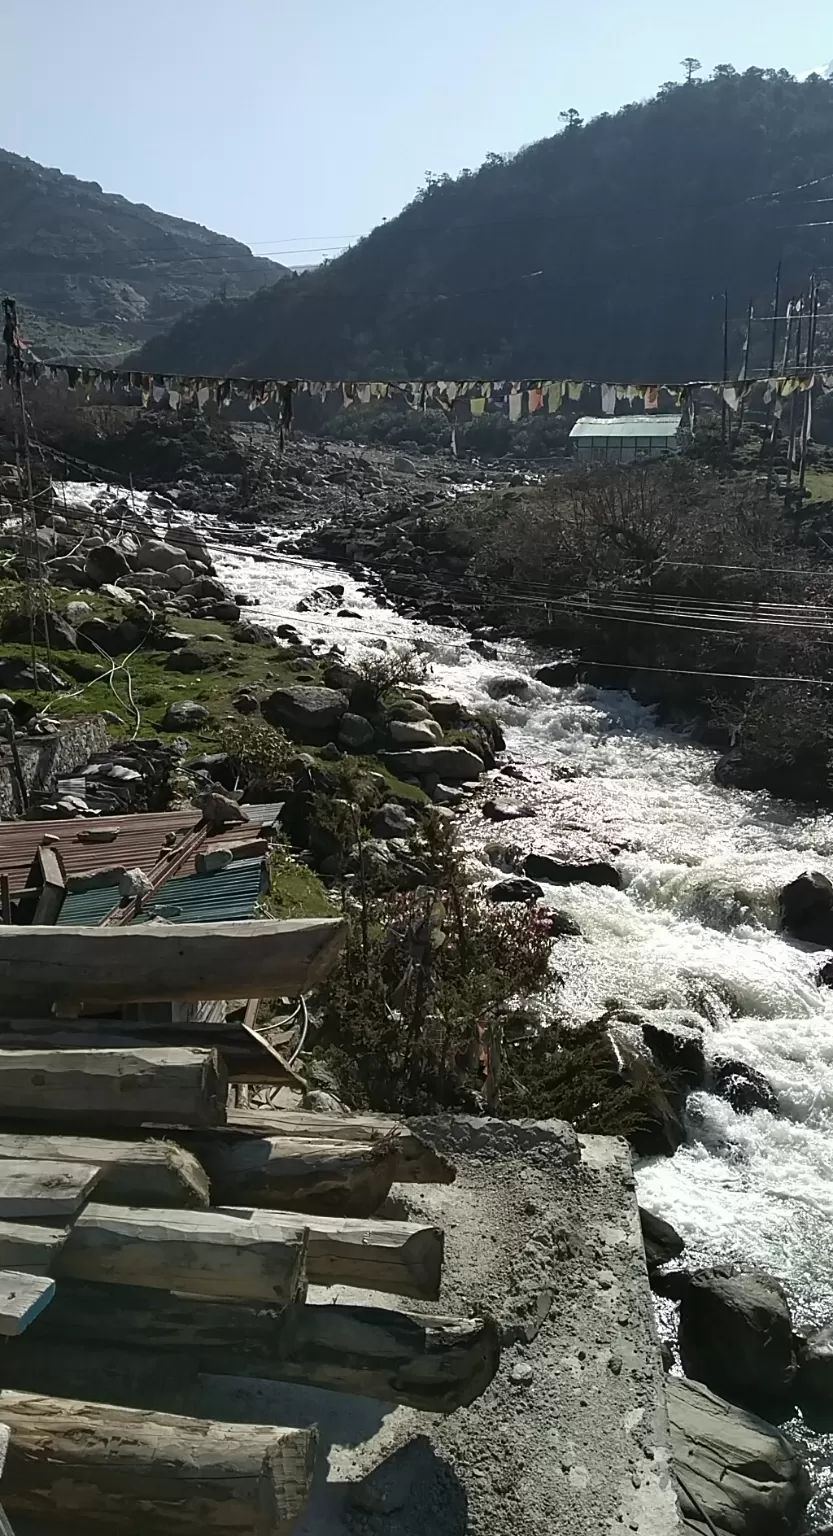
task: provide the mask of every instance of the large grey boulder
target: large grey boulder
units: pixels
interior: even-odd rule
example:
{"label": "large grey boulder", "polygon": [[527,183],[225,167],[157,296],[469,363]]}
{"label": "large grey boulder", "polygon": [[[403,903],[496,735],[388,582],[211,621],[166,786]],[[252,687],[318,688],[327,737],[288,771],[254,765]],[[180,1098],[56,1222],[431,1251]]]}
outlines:
{"label": "large grey boulder", "polygon": [[389,735],[395,744],[403,746],[431,747],[440,744],[443,738],[442,727],[434,720],[425,719],[418,721],[408,721],[391,719],[388,726]]}
{"label": "large grey boulder", "polygon": [[795,1448],[786,1436],[756,1415],[733,1406],[698,1383],[666,1377],[666,1390],[671,1429],[672,1469],[676,1478],[684,1530],[697,1536],[710,1536],[713,1530],[732,1536],[799,1536],[810,1493],[809,1480]]}
{"label": "large grey boulder", "polygon": [[348,699],[339,691],[321,686],[300,685],[276,690],[262,701],[261,710],[268,723],[282,729],[294,740],[305,743],[318,744],[330,741],[337,732],[341,721],[348,709]]}
{"label": "large grey boulder", "polygon": [[799,940],[828,947],[833,946],[833,882],[821,872],[813,871],[804,873],[783,887],[779,894],[779,910],[782,929]]}
{"label": "large grey boulder", "polygon": [[683,1254],[685,1246],[684,1240],[672,1225],[664,1219],[640,1206],[639,1215],[646,1262],[649,1273]]}
{"label": "large grey boulder", "polygon": [[403,807],[394,802],[387,802],[374,812],[371,818],[370,827],[372,838],[384,840],[411,837],[417,831],[417,822]]}
{"label": "large grey boulder", "polygon": [[[153,570],[165,572],[174,567],[182,564],[182,550],[160,540],[148,540],[139,547],[135,560],[137,570]],[[191,580],[191,572],[189,567],[187,579]]]}
{"label": "large grey boulder", "polygon": [[209,710],[203,705],[195,701],[182,700],[170,703],[161,724],[161,729],[173,732],[195,730],[209,719]]}
{"label": "large grey boulder", "polygon": [[0,657],[0,688],[16,691],[21,690],[31,690],[37,687],[43,690],[50,688],[57,690],[65,689],[67,684],[57,673],[51,672],[44,663],[36,662],[36,669],[32,663],[16,657]]}
{"label": "large grey boulder", "polygon": [[483,760],[466,748],[458,746],[434,746],[388,753],[385,757],[386,766],[400,777],[435,775],[445,781],[475,780],[481,776],[485,770]]}
{"label": "large grey boulder", "polygon": [[557,859],[546,855],[534,853],[527,857],[524,868],[527,876],[553,884],[562,885],[585,883],[597,886],[608,886],[615,889],[621,889],[621,876],[614,866],[603,861],[574,861]]}
{"label": "large grey boulder", "polygon": [[84,569],[85,576],[92,585],[97,587],[105,583],[116,582],[131,570],[131,564],[127,557],[116,545],[106,543],[90,550],[86,558]]}
{"label": "large grey boulder", "polygon": [[375,731],[370,722],[363,716],[347,712],[341,719],[339,727],[338,744],[342,749],[356,753],[368,752],[372,749],[375,739]]}
{"label": "large grey boulder", "polygon": [[777,1281],[764,1273],[734,1273],[729,1269],[714,1268],[697,1271],[688,1277],[681,1296],[679,1331],[681,1357],[686,1373],[744,1406],[785,1399],[793,1388],[797,1367],[791,1312],[784,1291]]}

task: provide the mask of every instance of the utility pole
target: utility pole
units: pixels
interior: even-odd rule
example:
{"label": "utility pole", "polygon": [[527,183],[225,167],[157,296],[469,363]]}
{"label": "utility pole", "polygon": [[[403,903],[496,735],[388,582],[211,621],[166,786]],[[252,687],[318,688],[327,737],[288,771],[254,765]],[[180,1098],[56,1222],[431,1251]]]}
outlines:
{"label": "utility pole", "polygon": [[[728,380],[729,336],[729,310],[728,291],[724,289],[723,298],[723,365],[722,378],[724,387]],[[727,441],[727,408],[724,389],[722,397],[721,430],[721,438],[724,448]]]}

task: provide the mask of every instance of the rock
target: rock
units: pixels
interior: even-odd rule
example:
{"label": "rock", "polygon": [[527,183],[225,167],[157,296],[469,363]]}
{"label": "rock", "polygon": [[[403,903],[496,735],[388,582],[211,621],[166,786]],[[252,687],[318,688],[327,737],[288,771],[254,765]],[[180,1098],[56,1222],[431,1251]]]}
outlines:
{"label": "rock", "polygon": [[127,557],[115,544],[105,543],[94,549],[89,551],[84,566],[84,575],[91,584],[97,587],[105,583],[116,582],[131,571],[131,564]]}
{"label": "rock", "polygon": [[702,1088],[706,1081],[707,1073],[702,1025],[698,1028],[674,1020],[662,1019],[661,1023],[649,1018],[642,1025],[642,1037],[654,1060],[666,1071],[692,1088]]}
{"label": "rock", "polygon": [[534,674],[536,680],[550,687],[575,687],[578,682],[577,664],[573,661],[561,661],[547,664],[537,669]]}
{"label": "rock", "polygon": [[[138,571],[149,570],[166,572],[175,567],[182,565],[182,553],[180,548],[159,540],[148,540],[139,546],[135,559],[135,566]],[[192,577],[191,567],[186,566],[187,574],[184,581],[190,581]]]}
{"label": "rock", "polygon": [[540,854],[531,854],[526,857],[524,869],[529,878],[542,880],[550,884],[561,885],[580,883],[587,883],[596,886],[609,886],[615,889],[621,889],[621,877],[616,869],[608,863],[599,861],[589,861],[585,863],[571,863]]}
{"label": "rock", "polygon": [[328,761],[332,762],[340,760],[341,755],[341,751],[337,743],[331,741],[324,744],[320,750],[320,756],[323,761]]}
{"label": "rock", "polygon": [[228,593],[223,583],[212,577],[200,577],[180,589],[181,593],[190,596],[201,599],[222,600],[228,598]]}
{"label": "rock", "polygon": [[375,740],[375,732],[373,727],[367,719],[360,715],[348,712],[342,718],[339,726],[338,743],[343,750],[359,753],[371,751]]}
{"label": "rock", "polygon": [[[207,779],[210,784],[230,791],[234,789],[238,776],[238,762],[231,754],[222,752],[201,755],[188,763],[187,771],[190,775],[203,781]],[[189,751],[189,744],[185,742],[185,751]]]}
{"label": "rock", "polygon": [[800,1397],[809,1401],[813,1407],[833,1408],[833,1324],[828,1324],[809,1333],[799,1344],[798,1359],[799,1370],[797,1388]]}
{"label": "rock", "polygon": [[202,818],[210,832],[224,827],[249,822],[249,814],[233,799],[215,788],[207,793],[196,797],[194,802],[201,812]]}
{"label": "rock", "polygon": [[195,867],[197,875],[208,876],[226,867],[233,862],[234,856],[232,848],[216,847],[204,851],[198,852],[195,857]]}
{"label": "rock", "polygon": [[409,838],[417,831],[417,821],[406,812],[404,808],[394,802],[388,802],[374,812],[370,820],[370,828],[373,839],[387,840],[394,838]]}
{"label": "rock", "polygon": [[159,728],[165,731],[175,732],[195,730],[209,719],[209,711],[205,706],[194,701],[183,700],[170,703]]}
{"label": "rock", "polygon": [[694,1536],[708,1536],[708,1527],[702,1522],[703,1509],[720,1536],[799,1536],[810,1494],[809,1480],[793,1444],[773,1427],[755,1415],[732,1406],[700,1384],[668,1377],[665,1384],[671,1428],[672,1468],[678,1480],[678,1493],[686,1532]]}
{"label": "rock", "polygon": [[513,1364],[510,1371],[510,1380],[513,1385],[520,1386],[527,1386],[531,1385],[534,1379],[534,1369],[531,1363],[525,1360],[520,1360]]}
{"label": "rock", "polygon": [[437,773],[443,780],[475,780],[485,771],[483,760],[467,748],[456,746],[438,746],[392,752],[385,755],[385,765],[400,778],[412,775],[418,777]]}
{"label": "rock", "polygon": [[399,453],[393,455],[392,464],[392,468],[395,473],[399,473],[412,475],[416,473],[416,466],[414,462],[405,455]]}
{"label": "rock", "polygon": [[355,669],[343,663],[335,662],[328,665],[323,671],[323,681],[328,688],[341,692],[349,696],[359,684],[361,680],[360,675]]}
{"label": "rock", "polygon": [[442,742],[443,734],[442,728],[436,721],[427,719],[412,722],[393,718],[388,725],[389,734],[394,744],[406,746],[435,746]]}
{"label": "rock", "polygon": [[[36,641],[42,644],[48,635],[49,645],[54,649],[77,650],[77,632],[65,616],[50,611],[45,619],[42,613],[35,614],[34,629]],[[15,611],[6,615],[0,627],[0,638],[4,641],[17,644],[29,644],[31,639],[31,627],[29,615],[23,612]]]}
{"label": "rock", "polygon": [[304,1093],[301,1102],[301,1107],[305,1110],[323,1113],[335,1113],[344,1114],[347,1110],[347,1106],[333,1094],[323,1089],[314,1088]]}
{"label": "rock", "polygon": [[685,1248],[684,1240],[666,1220],[639,1206],[639,1213],[644,1249],[649,1272],[681,1256]]}
{"label": "rock", "polygon": [[67,622],[75,629],[87,619],[92,616],[93,610],[89,604],[80,600],[76,600],[67,604],[65,612]]}
{"label": "rock", "polygon": [[414,723],[427,720],[435,720],[427,705],[416,699],[404,698],[396,701],[388,706],[387,712],[388,720],[406,721]]}
{"label": "rock", "polygon": [[90,580],[87,575],[85,565],[78,559],[68,559],[64,558],[51,561],[49,569],[51,582],[67,587],[75,587],[82,588],[90,586],[98,586],[99,582]]}
{"label": "rock", "polygon": [[466,801],[466,793],[459,789],[437,782],[431,793],[434,804],[441,807],[457,807]]}
{"label": "rock", "polygon": [[508,879],[495,883],[487,889],[487,898],[493,902],[524,902],[529,903],[537,901],[543,897],[543,889],[533,881],[520,878]]}
{"label": "rock", "polygon": [[120,897],[128,900],[143,899],[153,893],[153,883],[143,869],[136,867],[124,870],[119,879],[118,888]]}
{"label": "rock", "polygon": [[689,1277],[680,1300],[679,1341],[684,1372],[743,1406],[784,1399],[790,1393],[796,1375],[797,1363],[790,1308],[781,1285],[766,1274],[735,1273],[729,1269],[717,1268],[697,1271]]}
{"label": "rock", "polygon": [[295,741],[313,744],[329,742],[348,710],[348,699],[342,692],[326,687],[300,685],[276,690],[262,702],[261,710],[265,719],[271,724],[283,730]]}
{"label": "rock", "polygon": [[257,713],[260,707],[257,697],[251,692],[247,690],[241,690],[234,698],[232,702],[235,710],[239,713],[244,715]]}
{"label": "rock", "polygon": [[801,941],[833,948],[833,882],[821,872],[813,871],[804,873],[783,887],[779,894],[779,908],[781,925],[784,931]]}
{"label": "rock", "polygon": [[555,938],[573,937],[582,938],[582,933],[580,926],[574,919],[564,912],[548,908],[541,915],[541,923],[550,937]]}
{"label": "rock", "polygon": [[683,1122],[684,1095],[678,1092],[660,1072],[646,1048],[637,1029],[620,1021],[612,1020],[604,1031],[611,1055],[611,1069],[619,1079],[627,1084],[638,1106],[638,1127],[630,1136],[631,1144],[640,1156],[671,1156],[685,1140],[685,1128]]}
{"label": "rock", "polygon": [[233,623],[239,621],[241,612],[239,604],[229,598],[214,601],[207,616],[221,622]]}
{"label": "rock", "polygon": [[0,657],[0,688],[7,688],[15,691],[40,689],[45,691],[51,688],[57,691],[64,690],[68,684],[54,672],[50,672],[44,663],[37,662],[37,681],[34,666],[21,658],[7,657]]}
{"label": "rock", "polygon": [[483,803],[482,814],[492,822],[502,822],[535,817],[536,813],[535,808],[522,806],[508,800],[500,799],[498,800],[488,800]]}
{"label": "rock", "polygon": [[497,647],[479,638],[473,638],[468,643],[471,650],[487,659],[497,659],[499,652]]}
{"label": "rock", "polygon": [[515,696],[522,699],[529,692],[529,685],[528,680],[520,676],[494,678],[486,684],[486,690],[490,697],[496,700],[500,700]]}
{"label": "rock", "polygon": [[164,669],[185,674],[199,673],[213,670],[217,657],[208,651],[200,649],[194,645],[188,645],[169,654],[164,664]]}
{"label": "rock", "polygon": [[184,564],[176,564],[170,567],[167,572],[169,580],[178,587],[184,586],[190,583],[194,577],[190,565]]}
{"label": "rock", "polygon": [[711,1089],[717,1096],[726,1099],[737,1114],[749,1114],[758,1109],[763,1109],[774,1115],[780,1113],[777,1095],[761,1073],[746,1064],[733,1060],[718,1058],[712,1063]]}

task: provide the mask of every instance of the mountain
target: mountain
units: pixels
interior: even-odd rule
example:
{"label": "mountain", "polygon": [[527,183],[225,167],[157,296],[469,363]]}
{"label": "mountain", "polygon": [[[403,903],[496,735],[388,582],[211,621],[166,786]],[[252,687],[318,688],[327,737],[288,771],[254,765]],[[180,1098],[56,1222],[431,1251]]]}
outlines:
{"label": "mountain", "polygon": [[[783,257],[782,301],[805,284],[813,267],[833,272],[833,82],[816,74],[799,82],[786,72],[720,66],[709,80],[664,86],[656,97],[584,124],[571,112],[564,130],[508,157],[490,155],[477,171],[430,179],[404,211],[333,261],[239,302],[194,313],[146,346],[140,357],[146,368],[268,376],[328,378],[487,377],[576,377],[649,381],[718,375],[722,366],[722,291],[728,287],[732,318],[731,361],[739,363],[748,300],[762,317],[770,312],[776,264]],[[768,328],[754,325],[752,356],[768,366]]]}
{"label": "mountain", "polygon": [[97,183],[82,181],[0,149],[0,286],[17,300],[23,336],[42,357],[112,361],[169,326],[195,305],[202,305],[222,290],[233,296],[249,294],[263,285],[273,283],[286,269],[255,255],[242,243],[103,191]]}

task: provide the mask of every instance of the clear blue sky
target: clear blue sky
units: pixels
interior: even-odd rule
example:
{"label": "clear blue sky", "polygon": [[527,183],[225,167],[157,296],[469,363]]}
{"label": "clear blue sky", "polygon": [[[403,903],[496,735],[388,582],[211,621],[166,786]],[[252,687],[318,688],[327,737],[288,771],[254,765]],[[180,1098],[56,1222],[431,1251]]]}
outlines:
{"label": "clear blue sky", "polygon": [[400,210],[429,172],[454,172],[480,163],[488,151],[507,151],[559,130],[558,111],[574,105],[585,118],[652,94],[663,81],[680,77],[679,59],[694,54],[708,72],[716,63],[784,67],[799,75],[833,61],[833,10],[829,0],[796,0],[786,8],[772,0],[713,0],[649,7],[620,0],[280,0],[2,0],[3,87],[0,96],[0,145],[170,213],[198,221],[290,263],[316,261]]}

